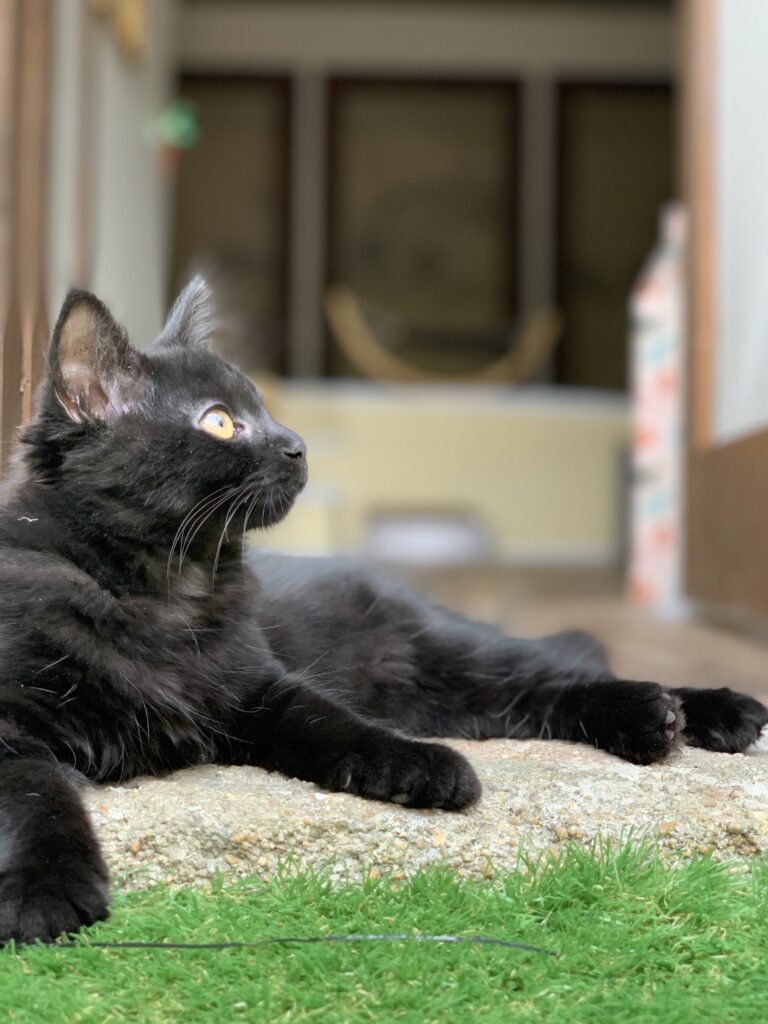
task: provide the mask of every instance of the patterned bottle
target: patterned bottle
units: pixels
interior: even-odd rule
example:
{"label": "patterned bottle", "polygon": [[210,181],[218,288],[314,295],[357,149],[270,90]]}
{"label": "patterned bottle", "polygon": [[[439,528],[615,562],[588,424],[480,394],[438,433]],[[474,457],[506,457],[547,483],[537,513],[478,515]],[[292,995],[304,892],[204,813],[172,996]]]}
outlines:
{"label": "patterned bottle", "polygon": [[667,616],[679,616],[685,612],[682,569],[683,552],[685,352],[685,267],[686,217],[681,204],[669,204],[661,210],[658,242],[640,273],[630,299],[632,391],[632,480],[629,591],[632,601]]}

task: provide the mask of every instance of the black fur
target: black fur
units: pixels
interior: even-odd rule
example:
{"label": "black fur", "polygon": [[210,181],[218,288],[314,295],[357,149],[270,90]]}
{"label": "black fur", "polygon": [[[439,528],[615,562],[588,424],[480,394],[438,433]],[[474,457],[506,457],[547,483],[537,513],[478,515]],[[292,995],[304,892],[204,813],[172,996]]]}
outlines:
{"label": "black fur", "polygon": [[[70,293],[56,326],[37,417],[22,435],[21,456],[0,509],[0,939],[45,940],[107,916],[107,873],[75,788],[77,780],[116,781],[206,762],[255,765],[365,797],[457,811],[480,798],[479,782],[467,761],[448,747],[407,737],[542,737],[589,743],[643,765],[663,757],[675,746],[685,722],[691,741],[711,749],[737,751],[755,741],[768,716],[760,703],[729,691],[678,690],[614,679],[599,644],[577,631],[538,640],[517,639],[438,607],[352,563],[244,554],[245,526],[266,527],[284,517],[307,478],[302,440],[271,420],[251,382],[204,347],[209,320],[207,290],[196,280],[178,301],[156,346],[146,354],[135,351],[103,305],[86,292]],[[230,441],[214,438],[200,428],[199,418],[211,406],[227,406],[240,430]]]}

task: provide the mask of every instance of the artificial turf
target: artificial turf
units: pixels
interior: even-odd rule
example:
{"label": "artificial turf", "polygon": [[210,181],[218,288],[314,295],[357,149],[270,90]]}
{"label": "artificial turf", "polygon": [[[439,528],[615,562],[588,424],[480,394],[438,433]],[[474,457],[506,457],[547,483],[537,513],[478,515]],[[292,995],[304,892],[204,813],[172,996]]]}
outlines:
{"label": "artificial turf", "polygon": [[[664,866],[654,851],[643,845],[591,851],[569,848],[559,857],[526,862],[526,871],[504,874],[483,882],[458,881],[444,870],[430,870],[405,883],[383,879],[335,887],[322,877],[286,871],[278,880],[215,884],[210,891],[154,889],[143,893],[116,892],[111,920],[90,930],[77,948],[33,947],[0,950],[0,1015],[14,1024],[145,1022],[149,1024],[245,1021],[322,1022],[326,1024],[372,1021],[448,1024],[455,1021],[693,1024],[768,1021],[768,861],[755,861],[749,869],[701,858],[677,867]],[[87,948],[88,941],[241,941],[270,935],[379,933],[489,935],[555,950],[557,957],[505,947],[394,941],[263,946],[255,949],[189,950]]]}

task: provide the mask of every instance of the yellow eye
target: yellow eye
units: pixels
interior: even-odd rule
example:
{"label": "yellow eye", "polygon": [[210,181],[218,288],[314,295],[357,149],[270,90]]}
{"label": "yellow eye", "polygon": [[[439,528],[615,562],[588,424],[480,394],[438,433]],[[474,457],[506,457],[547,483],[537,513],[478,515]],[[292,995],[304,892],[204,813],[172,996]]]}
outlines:
{"label": "yellow eye", "polygon": [[208,410],[200,419],[199,424],[202,429],[212,436],[222,440],[229,440],[235,435],[235,426],[230,414],[220,407],[215,407]]}

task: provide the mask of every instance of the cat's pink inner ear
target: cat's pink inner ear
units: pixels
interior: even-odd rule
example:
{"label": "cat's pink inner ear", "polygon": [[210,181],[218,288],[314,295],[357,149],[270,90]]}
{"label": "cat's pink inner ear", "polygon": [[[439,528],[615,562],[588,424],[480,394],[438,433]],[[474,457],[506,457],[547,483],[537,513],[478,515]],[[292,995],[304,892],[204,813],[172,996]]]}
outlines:
{"label": "cat's pink inner ear", "polygon": [[143,395],[144,383],[140,356],[130,345],[124,331],[101,304],[92,303],[85,298],[71,306],[57,326],[54,337],[55,357],[53,361],[54,389],[58,401],[72,421],[79,423],[110,419],[128,410]]}
{"label": "cat's pink inner ear", "polygon": [[81,422],[94,418],[102,418],[108,403],[93,366],[93,355],[97,343],[98,325],[95,311],[81,304],[73,309],[61,327],[58,340],[58,377],[56,392],[57,398],[68,414],[76,422]]}

